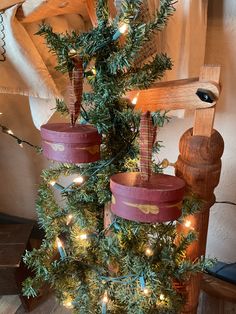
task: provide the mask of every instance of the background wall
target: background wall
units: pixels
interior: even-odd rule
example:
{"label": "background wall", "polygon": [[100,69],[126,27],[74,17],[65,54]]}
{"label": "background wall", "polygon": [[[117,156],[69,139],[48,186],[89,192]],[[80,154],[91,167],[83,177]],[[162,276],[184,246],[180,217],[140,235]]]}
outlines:
{"label": "background wall", "polygon": [[[236,157],[236,141],[234,136],[236,132],[236,110],[234,103],[236,90],[234,86],[235,82],[236,54],[236,5],[235,0],[209,0],[209,13],[205,62],[211,64],[222,64],[221,82],[223,88],[221,98],[217,106],[215,127],[222,135],[225,141],[225,149],[222,161],[223,165],[220,183],[216,190],[216,200],[230,200],[236,202]],[[37,192],[37,186],[40,180],[40,171],[47,163],[42,156],[36,154],[29,148],[21,148],[9,137],[0,132],[0,212],[3,212],[23,217],[36,218],[35,205],[34,205]],[[218,257],[221,261],[236,262],[236,207],[222,204],[215,204],[211,211],[207,251],[209,255]],[[0,111],[4,114],[0,116],[0,122],[12,129],[18,135],[40,146],[39,132],[32,123],[28,105],[27,97],[0,95]],[[193,117],[189,114],[184,120],[175,118],[160,132],[159,139],[163,140],[165,147],[161,153],[160,158],[167,158],[171,161],[176,161],[178,154],[178,142],[180,137],[186,129],[192,126]]]}
{"label": "background wall", "polygon": [[[215,191],[217,200],[228,200],[236,202],[236,140],[235,136],[236,132],[236,108],[235,104],[236,94],[236,62],[235,58],[236,52],[236,4],[235,0],[209,0],[208,15],[208,23],[205,60],[205,64],[219,64],[222,66],[221,75],[222,93],[219,101],[217,104],[216,118],[214,128],[218,130],[224,138],[225,144],[225,148],[222,160],[222,170],[220,182]],[[232,206],[223,204],[215,204],[211,210],[209,229],[208,233],[207,254],[222,261],[229,262],[236,262],[236,206]],[[162,152],[160,157],[167,156],[170,161],[176,161],[178,154],[178,150],[176,144],[179,138],[184,131],[192,125],[192,117],[188,116],[185,120],[175,119],[160,132],[160,139],[163,140],[165,147]]]}

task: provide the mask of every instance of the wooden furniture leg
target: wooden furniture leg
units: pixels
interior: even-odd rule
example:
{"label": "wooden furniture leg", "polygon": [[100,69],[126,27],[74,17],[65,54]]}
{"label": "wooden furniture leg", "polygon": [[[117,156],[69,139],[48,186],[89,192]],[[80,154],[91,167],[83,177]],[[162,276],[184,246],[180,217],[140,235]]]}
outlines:
{"label": "wooden furniture leg", "polygon": [[[217,131],[212,129],[214,118],[215,107],[211,108],[201,109],[196,109],[194,128],[186,131],[180,139],[180,154],[176,166],[176,175],[183,178],[186,182],[188,191],[197,195],[203,202],[200,212],[194,215],[187,217],[187,220],[191,221],[191,226],[198,234],[198,240],[193,243],[187,250],[187,256],[192,260],[205,255],[210,207],[214,204],[215,200],[214,189],[218,185],[221,171],[221,157],[223,153],[224,147],[223,139]],[[197,275],[192,277],[187,287],[187,301],[182,313],[195,314],[197,310],[200,288],[201,275]],[[200,77],[201,80],[219,81],[219,67],[207,67],[202,70]],[[186,233],[186,228],[184,225],[178,224],[178,233]]]}

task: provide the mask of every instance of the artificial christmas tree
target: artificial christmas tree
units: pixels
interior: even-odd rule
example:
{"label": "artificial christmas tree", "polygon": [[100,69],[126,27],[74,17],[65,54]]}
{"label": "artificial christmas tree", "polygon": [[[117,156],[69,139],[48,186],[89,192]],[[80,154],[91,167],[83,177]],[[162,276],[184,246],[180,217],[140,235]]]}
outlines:
{"label": "artificial christmas tree", "polygon": [[[110,177],[121,172],[138,172],[139,156],[138,142],[140,125],[140,112],[134,110],[135,99],[131,102],[123,97],[128,90],[147,88],[164,74],[165,70],[171,69],[171,60],[164,54],[157,55],[149,63],[137,65],[136,61],[141,49],[155,31],[161,31],[167,22],[168,18],[174,11],[174,0],[162,0],[158,11],[151,22],[143,23],[141,13],[142,1],[123,0],[119,16],[114,19],[110,18],[107,1],[99,0],[97,4],[98,26],[87,33],[79,34],[74,33],[63,35],[54,33],[50,26],[43,24],[38,34],[45,36],[48,46],[58,56],[58,70],[71,73],[75,67],[74,58],[79,57],[83,62],[84,75],[91,87],[92,91],[83,93],[81,116],[84,122],[95,126],[102,137],[101,160],[86,164],[60,164],[51,169],[43,171],[37,206],[39,222],[46,234],[40,249],[25,253],[24,259],[28,266],[33,269],[35,276],[26,280],[24,284],[24,293],[28,296],[36,296],[43,282],[49,283],[62,303],[66,306],[74,309],[76,313],[178,313],[185,301],[184,284],[192,273],[203,270],[204,261],[191,261],[185,258],[186,247],[197,237],[191,229],[186,235],[177,236],[175,222],[161,223],[142,223],[112,216],[109,223],[104,225],[104,207],[109,208],[108,204],[111,200],[111,192],[109,187]],[[65,187],[55,182],[61,177],[66,175],[76,174],[79,179]],[[162,126],[167,118],[165,113],[153,112],[152,121],[154,127]],[[52,186],[59,189],[63,200],[63,207],[57,203]],[[185,212],[183,216],[193,212],[188,197],[184,203]],[[152,169],[154,173],[162,170],[160,165],[152,161]],[[61,103],[57,108],[64,112],[66,107]],[[158,151],[158,142],[154,146],[154,152]]]}

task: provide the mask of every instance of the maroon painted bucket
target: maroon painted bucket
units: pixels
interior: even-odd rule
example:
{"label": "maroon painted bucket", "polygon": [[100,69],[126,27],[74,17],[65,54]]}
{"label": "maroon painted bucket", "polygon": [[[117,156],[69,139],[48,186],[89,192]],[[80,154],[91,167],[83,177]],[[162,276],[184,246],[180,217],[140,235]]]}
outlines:
{"label": "maroon painted bucket", "polygon": [[133,221],[149,223],[173,221],[180,217],[181,213],[182,201],[185,189],[185,182],[181,179],[177,177],[163,174],[152,174],[149,181],[144,183],[141,179],[141,173],[138,172],[128,173],[120,173],[112,176],[110,182],[110,186],[112,193],[112,202],[111,209],[114,214],[120,217]]}
{"label": "maroon painted bucket", "polygon": [[44,156],[50,159],[61,162],[70,163],[87,163],[96,161],[100,159],[100,151],[101,137],[98,133],[96,128],[90,125],[76,125],[73,127],[68,123],[54,123],[50,124],[46,124],[41,126],[41,131],[43,152]]}

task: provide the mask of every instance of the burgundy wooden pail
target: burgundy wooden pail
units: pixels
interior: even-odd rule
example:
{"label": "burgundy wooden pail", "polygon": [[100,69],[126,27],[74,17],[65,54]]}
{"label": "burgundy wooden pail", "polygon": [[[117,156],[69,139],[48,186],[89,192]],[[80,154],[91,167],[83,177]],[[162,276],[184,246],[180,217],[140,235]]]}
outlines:
{"label": "burgundy wooden pail", "polygon": [[112,193],[112,202],[111,209],[114,214],[120,217],[130,220],[140,222],[149,223],[173,221],[180,217],[181,213],[182,201],[185,189],[185,182],[181,179],[177,177],[163,174],[152,174],[148,182],[144,182],[141,177],[141,173],[137,172],[129,172],[125,173],[119,173],[112,176],[110,182],[110,186]]}
{"label": "burgundy wooden pail", "polygon": [[87,163],[96,161],[100,159],[100,151],[101,137],[98,133],[97,129],[90,125],[79,125],[72,126],[68,123],[49,123],[41,126],[41,131],[43,152],[44,156],[50,159],[61,162],[70,163]]}

